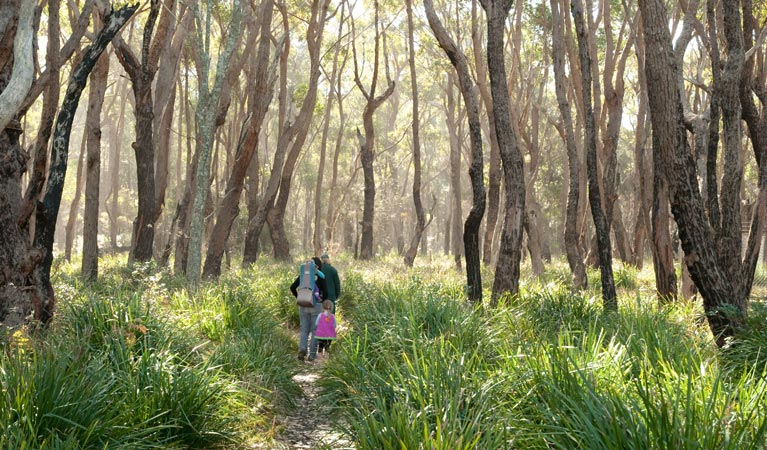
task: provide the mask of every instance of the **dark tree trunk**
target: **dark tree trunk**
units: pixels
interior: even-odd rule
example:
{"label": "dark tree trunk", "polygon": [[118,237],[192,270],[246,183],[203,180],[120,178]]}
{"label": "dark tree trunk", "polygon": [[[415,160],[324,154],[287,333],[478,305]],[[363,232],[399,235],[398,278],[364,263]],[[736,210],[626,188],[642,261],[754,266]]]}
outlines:
{"label": "dark tree trunk", "polygon": [[413,158],[414,174],[412,192],[415,211],[415,225],[410,244],[404,256],[404,263],[409,267],[413,267],[414,261],[418,252],[418,248],[425,228],[426,222],[425,214],[421,197],[421,160],[420,131],[417,74],[415,64],[414,33],[412,4],[413,0],[407,0],[406,4],[407,8],[408,26],[408,42],[409,62],[411,81],[411,88],[413,99],[413,121],[412,128],[413,150]]}
{"label": "dark tree trunk", "polygon": [[587,165],[589,200],[596,231],[602,287],[603,304],[606,310],[617,310],[617,300],[612,270],[612,259],[610,241],[610,229],[601,204],[597,162],[595,121],[592,107],[591,58],[588,47],[582,4],[580,0],[574,0],[572,7],[572,12],[576,28],[579,46],[579,57],[582,79],[582,87],[585,108],[586,134],[585,144],[587,155]]}
{"label": "dark tree trunk", "polygon": [[669,184],[669,195],[673,214],[679,228],[681,244],[686,256],[685,261],[692,277],[701,294],[708,321],[718,345],[723,346],[727,337],[732,336],[743,323],[741,314],[729,314],[727,305],[733,305],[737,311],[744,302],[744,292],[736,286],[737,280],[730,279],[730,274],[720,268],[717,259],[714,234],[708,223],[698,188],[694,162],[688,145],[684,121],[682,101],[677,82],[678,72],[673,59],[672,47],[664,3],[659,0],[640,0],[639,4],[643,21],[646,50],[646,69],[648,85],[654,87],[648,91],[653,131],[657,138],[662,161],[663,173]]}
{"label": "dark tree trunk", "polygon": [[[2,258],[9,267],[4,267],[3,281],[0,285],[0,310],[3,314],[3,324],[7,327],[13,326],[15,319],[24,319],[32,308],[34,319],[47,324],[52,317],[55,301],[50,275],[53,258],[53,247],[54,233],[66,174],[69,139],[76,109],[88,76],[100,55],[119,30],[139,6],[135,5],[127,5],[107,16],[105,25],[97,34],[92,43],[83,53],[82,60],[73,68],[71,78],[54,129],[51,159],[45,194],[35,212],[35,232],[33,248],[29,248],[27,239],[18,234],[18,225],[6,220],[6,207],[0,208],[3,213],[2,221],[5,226],[0,251],[12,258]],[[11,204],[17,206],[20,195],[19,181],[23,168],[23,159],[19,159],[18,137],[20,129],[14,131],[7,128],[0,136],[0,149],[13,159],[2,158],[6,167],[1,169],[8,175],[1,177],[9,191],[17,200]],[[5,317],[12,308],[14,317]],[[9,238],[19,238],[15,242]]]}
{"label": "dark tree trunk", "polygon": [[511,0],[480,0],[487,16],[487,57],[490,80],[496,134],[503,166],[505,195],[504,202],[504,223],[496,272],[493,284],[491,305],[496,305],[500,296],[507,294],[517,295],[519,288],[520,264],[522,249],[522,237],[525,206],[525,192],[523,160],[510,118],[510,105],[504,58],[504,27],[512,2]]}
{"label": "dark tree trunk", "polygon": [[469,300],[476,302],[482,302],[482,274],[480,268],[479,229],[485,209],[485,188],[483,176],[482,145],[482,131],[479,116],[479,103],[473,89],[474,83],[470,75],[469,68],[466,57],[447,33],[435,14],[432,0],[424,0],[424,6],[426,10],[426,16],[437,40],[454,67],[458,76],[458,81],[466,108],[467,117],[469,121],[469,139],[471,143],[471,164],[469,168],[469,178],[471,179],[472,205],[463,227],[463,245],[466,256],[466,283],[468,287]]}

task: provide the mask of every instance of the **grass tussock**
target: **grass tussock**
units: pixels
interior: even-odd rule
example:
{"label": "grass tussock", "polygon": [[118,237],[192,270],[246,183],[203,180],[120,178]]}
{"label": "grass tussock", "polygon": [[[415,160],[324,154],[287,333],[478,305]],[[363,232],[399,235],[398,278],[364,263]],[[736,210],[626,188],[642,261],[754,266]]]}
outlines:
{"label": "grass tussock", "polygon": [[[343,279],[343,294],[339,304],[340,335],[320,376],[321,402],[337,428],[361,450],[550,449],[767,449],[767,363],[767,308],[756,300],[751,306],[748,327],[723,350],[716,349],[698,302],[672,302],[660,306],[652,293],[651,268],[619,267],[614,272],[619,294],[619,312],[602,311],[598,270],[589,269],[589,289],[574,292],[565,263],[553,263],[542,277],[524,277],[517,297],[503,299],[499,308],[488,307],[490,275],[484,268],[485,304],[466,304],[464,276],[447,257],[430,262],[420,258],[413,270],[404,269],[398,257],[390,256],[368,263],[339,257],[336,265]],[[246,448],[259,445],[269,448],[281,430],[276,415],[293,411],[302,390],[291,380],[299,368],[294,358],[297,311],[288,287],[296,275],[295,265],[263,260],[249,270],[230,270],[218,281],[187,291],[184,281],[150,264],[127,267],[121,259],[105,259],[98,283],[85,283],[61,264],[56,287],[60,306],[52,328],[43,332],[19,331],[4,338],[0,355],[0,383],[6,396],[0,404],[0,448],[39,449],[123,448],[128,449]]]}

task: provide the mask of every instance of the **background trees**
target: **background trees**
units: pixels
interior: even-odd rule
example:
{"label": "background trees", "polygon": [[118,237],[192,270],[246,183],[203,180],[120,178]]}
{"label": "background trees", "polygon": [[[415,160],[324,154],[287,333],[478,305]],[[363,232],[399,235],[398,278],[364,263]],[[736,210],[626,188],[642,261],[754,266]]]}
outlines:
{"label": "background trees", "polygon": [[[87,186],[82,211],[71,167],[62,186],[62,219],[71,222],[74,254],[83,253],[83,275],[96,276],[97,253],[131,249],[132,259],[173,263],[177,272],[214,278],[233,262],[249,264],[265,253],[284,259],[322,251],[343,252],[365,259],[396,251],[410,264],[445,253],[466,264],[470,298],[481,298],[478,256],[494,272],[493,299],[518,292],[519,266],[528,262],[538,275],[549,258],[566,255],[575,288],[585,287],[587,265],[600,266],[606,305],[613,306],[610,282],[613,252],[623,263],[641,265],[648,249],[652,254],[660,298],[694,294],[694,289],[677,289],[676,264],[681,261],[711,312],[732,306],[735,316],[715,312],[714,332],[729,334],[742,322],[762,245],[767,188],[763,11],[749,2],[683,1],[671,8],[656,2],[589,0],[572,12],[570,0],[539,2],[437,0],[407,3],[368,0],[243,3],[243,24],[236,29],[239,5],[230,1],[193,2],[149,1],[108,49],[87,91],[90,117],[82,107],[71,122],[74,142],[87,133]],[[19,87],[0,89],[0,114],[5,126],[6,182],[16,191],[3,214],[9,227],[3,260],[10,273],[22,273],[44,256],[31,251],[39,224],[33,214],[44,192],[52,132],[63,88],[95,33],[102,2],[82,1],[63,4],[53,0],[28,16],[29,1],[5,2],[0,29],[1,83],[20,82]],[[54,253],[66,248],[61,226],[52,240]],[[674,45],[657,40],[661,29],[678,38]],[[7,275],[1,289],[19,285]],[[174,214],[160,214],[166,204]]]}

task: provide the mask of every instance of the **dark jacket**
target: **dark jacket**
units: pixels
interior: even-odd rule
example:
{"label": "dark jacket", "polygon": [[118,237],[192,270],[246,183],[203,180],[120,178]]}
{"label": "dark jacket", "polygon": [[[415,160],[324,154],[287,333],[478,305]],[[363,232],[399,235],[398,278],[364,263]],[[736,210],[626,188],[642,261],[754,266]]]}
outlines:
{"label": "dark jacket", "polygon": [[324,263],[322,267],[322,271],[325,275],[325,280],[327,296],[323,296],[324,299],[328,299],[334,302],[340,297],[341,293],[341,285],[338,273],[334,267],[329,263]]}

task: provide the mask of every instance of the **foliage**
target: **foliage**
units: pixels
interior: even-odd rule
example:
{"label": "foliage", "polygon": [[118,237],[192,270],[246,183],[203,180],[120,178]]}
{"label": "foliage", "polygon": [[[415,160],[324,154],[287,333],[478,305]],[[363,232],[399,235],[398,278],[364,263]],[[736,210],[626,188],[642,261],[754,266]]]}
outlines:
{"label": "foliage", "polygon": [[[246,272],[231,274],[216,285],[208,285],[191,294],[185,290],[183,281],[150,264],[126,268],[124,261],[106,259],[102,265],[102,275],[97,283],[82,283],[66,264],[57,281],[60,306],[52,328],[42,333],[19,332],[7,338],[0,354],[0,383],[4,388],[4,402],[0,402],[1,448],[58,449],[109,448],[213,448],[245,441],[268,441],[273,434],[273,416],[278,409],[291,408],[300,391],[291,378],[297,368],[292,356],[295,345],[274,314],[282,298],[273,295],[281,278],[268,273],[279,266],[266,266]],[[276,284],[261,286],[260,280],[273,280]]]}

